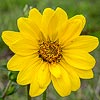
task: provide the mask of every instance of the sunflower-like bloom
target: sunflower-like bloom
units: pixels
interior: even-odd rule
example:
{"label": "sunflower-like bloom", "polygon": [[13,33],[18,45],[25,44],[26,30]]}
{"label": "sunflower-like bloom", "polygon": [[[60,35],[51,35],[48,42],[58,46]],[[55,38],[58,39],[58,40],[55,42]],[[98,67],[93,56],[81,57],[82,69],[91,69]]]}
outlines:
{"label": "sunflower-like bloom", "polygon": [[43,93],[47,88],[51,82],[51,80],[54,87],[60,96],[65,96],[70,95],[71,91],[75,91],[80,88],[80,78],[84,79],[88,79],[93,78],[93,73],[92,68],[93,68],[95,64],[95,59],[88,53],[94,50],[98,45],[98,40],[96,37],[92,36],[84,35],[80,35],[80,34],[84,27],[86,20],[84,16],[82,15],[77,15],[73,17],[68,19],[66,12],[62,9],[58,7],[56,10],[49,8],[44,9],[43,14],[42,14],[35,8],[34,8],[30,10],[28,18],[20,17],[17,22],[19,32],[8,31],[4,31],[2,35],[3,40],[15,54],[9,61],[7,65],[7,68],[12,71],[19,71],[17,78],[17,82],[21,85],[25,85],[30,84],[30,93],[29,93],[31,97],[37,96]]}

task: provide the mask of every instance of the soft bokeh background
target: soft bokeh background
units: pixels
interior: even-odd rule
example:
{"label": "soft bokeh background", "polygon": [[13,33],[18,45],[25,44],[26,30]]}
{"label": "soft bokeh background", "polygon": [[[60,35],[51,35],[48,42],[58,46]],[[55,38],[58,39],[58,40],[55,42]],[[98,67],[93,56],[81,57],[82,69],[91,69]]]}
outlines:
{"label": "soft bokeh background", "polygon": [[[83,34],[87,34],[95,36],[99,38],[100,40],[100,0],[0,0],[0,35],[2,34],[2,31],[7,30],[19,31],[18,30],[17,25],[16,23],[18,18],[22,16],[28,16],[28,12],[31,7],[35,7],[39,9],[42,12],[45,7],[50,7],[54,9],[59,6],[60,7],[64,9],[67,12],[69,17],[71,17],[77,14],[83,14],[86,18],[87,19],[87,23],[82,33]],[[99,47],[91,53],[96,59],[97,62],[95,68],[93,69],[94,71],[94,78],[89,80],[81,80],[81,82],[82,84],[80,89],[76,92],[72,92],[70,96],[62,98],[56,93],[52,86],[53,85],[50,85],[47,91],[48,93],[47,95],[48,99],[46,100],[100,100],[100,47]],[[5,67],[6,64],[8,60],[13,54],[9,49],[4,43],[0,37],[0,96],[2,91],[6,85],[8,81],[8,72]],[[20,86],[17,92],[10,96],[8,96],[4,99],[7,100],[26,100],[26,87],[24,86]],[[33,100],[40,100],[40,97],[37,97]]]}

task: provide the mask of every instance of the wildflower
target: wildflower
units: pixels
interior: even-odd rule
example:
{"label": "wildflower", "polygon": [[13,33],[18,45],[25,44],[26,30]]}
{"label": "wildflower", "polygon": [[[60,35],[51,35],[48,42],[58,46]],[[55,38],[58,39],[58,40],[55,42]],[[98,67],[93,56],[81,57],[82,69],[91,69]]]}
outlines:
{"label": "wildflower", "polygon": [[9,61],[7,65],[8,69],[14,71],[19,71],[17,78],[17,82],[21,85],[25,85],[30,84],[30,96],[34,97],[39,95],[43,93],[47,88],[51,81],[58,94],[62,96],[66,96],[70,94],[72,92],[70,91],[75,91],[80,88],[80,78],[87,79],[93,78],[93,74],[92,69],[93,68],[95,64],[95,59],[88,53],[94,50],[98,45],[98,40],[96,37],[92,36],[84,35],[80,35],[80,34],[84,27],[86,20],[84,16],[82,15],[77,15],[73,17],[68,19],[66,12],[62,9],[58,7],[56,10],[54,10],[50,8],[46,8],[43,12],[43,14],[42,14],[35,8],[34,8],[30,10],[28,18],[24,18],[24,17],[19,18],[17,24],[18,24],[19,32],[8,31],[4,31],[2,35],[3,40],[15,54]]}

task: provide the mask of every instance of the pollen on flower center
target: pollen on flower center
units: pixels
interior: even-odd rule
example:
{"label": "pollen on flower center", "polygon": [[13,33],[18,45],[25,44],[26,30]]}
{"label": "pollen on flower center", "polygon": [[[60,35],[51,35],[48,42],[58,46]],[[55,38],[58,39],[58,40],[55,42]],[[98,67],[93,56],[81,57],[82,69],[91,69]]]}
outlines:
{"label": "pollen on flower center", "polygon": [[60,61],[62,57],[61,51],[62,53],[61,47],[58,42],[56,42],[46,41],[47,42],[44,41],[40,43],[40,48],[38,52],[39,54],[39,58],[40,56],[43,60],[44,61],[45,61],[49,63],[55,63],[60,62]]}

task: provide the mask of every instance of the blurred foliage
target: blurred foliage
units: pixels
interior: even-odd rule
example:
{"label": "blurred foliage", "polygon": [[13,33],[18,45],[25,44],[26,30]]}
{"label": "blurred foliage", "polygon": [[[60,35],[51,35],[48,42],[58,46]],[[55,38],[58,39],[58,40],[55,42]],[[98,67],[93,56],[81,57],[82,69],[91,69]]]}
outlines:
{"label": "blurred foliage", "polygon": [[[86,17],[87,21],[86,25],[82,33],[83,34],[87,34],[95,36],[99,38],[100,41],[100,0],[0,0],[0,34],[5,30],[9,30],[18,31],[17,24],[17,19],[22,16],[28,16],[28,12],[31,7],[35,7],[39,9],[42,12],[44,8],[49,7],[53,8],[54,9],[59,6],[60,7],[64,9],[68,14],[69,18],[77,14],[82,14]],[[91,54],[95,56],[97,62],[95,67],[94,70],[95,76],[94,74],[94,79],[88,80],[82,80],[82,85],[80,89],[76,92],[72,92],[70,96],[63,98],[60,97],[54,90],[52,86],[53,85],[50,85],[47,91],[48,91],[48,100],[100,100],[100,61],[100,47],[99,47]],[[6,69],[6,64],[8,60],[13,54],[9,49],[4,43],[0,36],[0,94],[1,96],[1,92],[7,84],[8,80],[8,72]],[[20,88],[17,93],[16,93],[12,96],[7,97],[6,100],[26,100],[25,97],[26,97],[25,92],[25,86],[24,89],[21,86]],[[39,99],[41,98],[37,97],[33,100],[41,100]]]}

